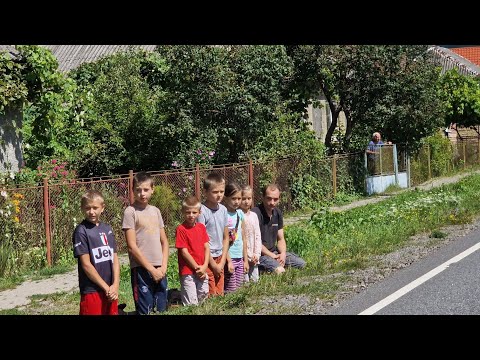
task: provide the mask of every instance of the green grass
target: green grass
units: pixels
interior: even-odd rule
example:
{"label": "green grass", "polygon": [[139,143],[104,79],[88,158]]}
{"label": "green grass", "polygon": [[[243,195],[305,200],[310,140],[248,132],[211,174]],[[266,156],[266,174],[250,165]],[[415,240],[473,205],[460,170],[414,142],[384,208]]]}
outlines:
{"label": "green grass", "polygon": [[308,262],[321,262],[323,269],[330,271],[344,271],[349,268],[356,268],[367,262],[370,255],[387,253],[402,245],[411,235],[434,230],[445,224],[460,224],[470,222],[480,211],[479,201],[480,177],[478,175],[468,177],[456,184],[445,186],[426,192],[419,192],[407,191],[383,202],[362,207],[339,213],[333,213],[326,209],[313,214],[311,221],[289,226],[285,230],[289,249],[306,258]]}
{"label": "green grass", "polygon": [[[301,271],[290,269],[280,276],[262,274],[258,283],[248,284],[232,294],[209,299],[199,306],[173,308],[164,314],[185,315],[194,314],[233,315],[265,313],[272,314],[290,314],[301,313],[305,310],[298,306],[295,301],[286,303],[281,301],[284,297],[291,295],[306,298],[308,302],[333,299],[348,277],[335,276],[331,274],[345,273],[352,269],[361,269],[373,264],[377,255],[388,253],[404,246],[409,240],[411,235],[430,232],[432,244],[444,235],[439,229],[446,225],[453,225],[469,223],[480,214],[480,175],[473,175],[463,179],[458,183],[444,186],[428,191],[406,191],[382,202],[337,213],[324,209],[316,212],[310,220],[289,226],[285,229],[288,249],[302,256],[307,262],[307,267]],[[44,306],[46,313],[78,314],[79,294],[56,294],[37,299],[27,309],[10,311],[5,313],[36,313]],[[126,311],[134,311],[130,280],[130,269],[124,265],[121,269],[120,303],[127,303]],[[169,288],[179,287],[176,255],[171,255],[168,270]],[[49,302],[55,302],[54,310],[50,310]],[[267,299],[279,299],[272,304]]]}
{"label": "green grass", "polygon": [[51,277],[57,274],[62,274],[74,270],[75,265],[57,265],[59,266],[48,267],[37,270],[25,271],[21,273],[8,276],[9,277],[0,278],[0,291],[14,288],[19,285],[26,280],[39,280]]}
{"label": "green grass", "polygon": [[400,187],[400,186],[395,184],[391,184],[384,190],[383,194],[392,194],[397,193],[401,191],[406,190]]}

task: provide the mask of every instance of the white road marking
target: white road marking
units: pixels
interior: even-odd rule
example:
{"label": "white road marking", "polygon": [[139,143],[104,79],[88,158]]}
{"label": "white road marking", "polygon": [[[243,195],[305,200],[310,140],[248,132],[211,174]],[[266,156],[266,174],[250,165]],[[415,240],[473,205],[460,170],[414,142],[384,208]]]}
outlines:
{"label": "white road marking", "polygon": [[461,260],[467,256],[480,249],[480,243],[478,243],[440,265],[417,279],[413,281],[377,303],[358,314],[359,315],[371,315],[377,312],[388,305],[406,294],[415,288],[446,269],[452,264],[457,262]]}

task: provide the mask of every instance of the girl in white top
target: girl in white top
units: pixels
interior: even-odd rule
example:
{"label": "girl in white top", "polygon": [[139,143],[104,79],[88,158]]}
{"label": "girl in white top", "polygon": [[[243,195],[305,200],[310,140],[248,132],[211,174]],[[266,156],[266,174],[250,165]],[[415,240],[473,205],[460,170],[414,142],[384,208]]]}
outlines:
{"label": "girl in white top", "polygon": [[245,217],[245,228],[247,243],[247,254],[249,265],[249,271],[245,275],[245,282],[249,282],[251,280],[255,282],[259,281],[259,272],[258,267],[262,246],[261,235],[259,225],[259,221],[256,213],[250,211],[252,204],[252,199],[253,193],[252,188],[248,185],[242,186],[242,197],[240,207],[244,213]]}

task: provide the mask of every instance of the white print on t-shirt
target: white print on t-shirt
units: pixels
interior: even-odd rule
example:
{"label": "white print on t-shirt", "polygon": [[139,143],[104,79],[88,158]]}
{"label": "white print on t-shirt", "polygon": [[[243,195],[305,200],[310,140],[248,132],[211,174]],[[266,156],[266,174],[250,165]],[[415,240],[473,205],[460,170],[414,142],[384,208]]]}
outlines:
{"label": "white print on t-shirt", "polygon": [[113,255],[113,249],[108,246],[103,246],[92,249],[92,252],[95,263],[98,263],[106,261],[112,261],[113,263],[113,258],[112,253]]}

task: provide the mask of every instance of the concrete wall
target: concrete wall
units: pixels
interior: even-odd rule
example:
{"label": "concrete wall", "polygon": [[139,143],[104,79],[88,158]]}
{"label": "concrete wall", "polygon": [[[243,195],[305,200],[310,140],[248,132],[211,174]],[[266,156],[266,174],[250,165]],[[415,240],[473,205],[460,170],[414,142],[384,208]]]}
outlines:
{"label": "concrete wall", "polygon": [[17,172],[23,163],[23,159],[21,150],[22,146],[22,142],[20,134],[16,129],[21,129],[22,114],[18,111],[7,111],[5,115],[0,114],[0,172],[9,171],[9,170]]}
{"label": "concrete wall", "polygon": [[[376,176],[367,176],[366,181],[366,190],[368,195],[375,193],[381,193],[385,191],[390,185],[395,185],[395,175],[378,175]],[[408,188],[408,178],[406,172],[398,172],[398,183],[397,185],[401,188]]]}
{"label": "concrete wall", "polygon": [[[318,139],[325,143],[325,137],[332,120],[331,112],[328,103],[323,95],[321,95],[316,99],[320,101],[321,105],[320,107],[314,107],[310,104],[307,109],[308,116],[308,120],[312,129],[315,133]],[[346,120],[345,115],[342,110],[339,115],[337,126],[340,126],[345,132],[346,126]],[[333,142],[336,139],[332,139]]]}

